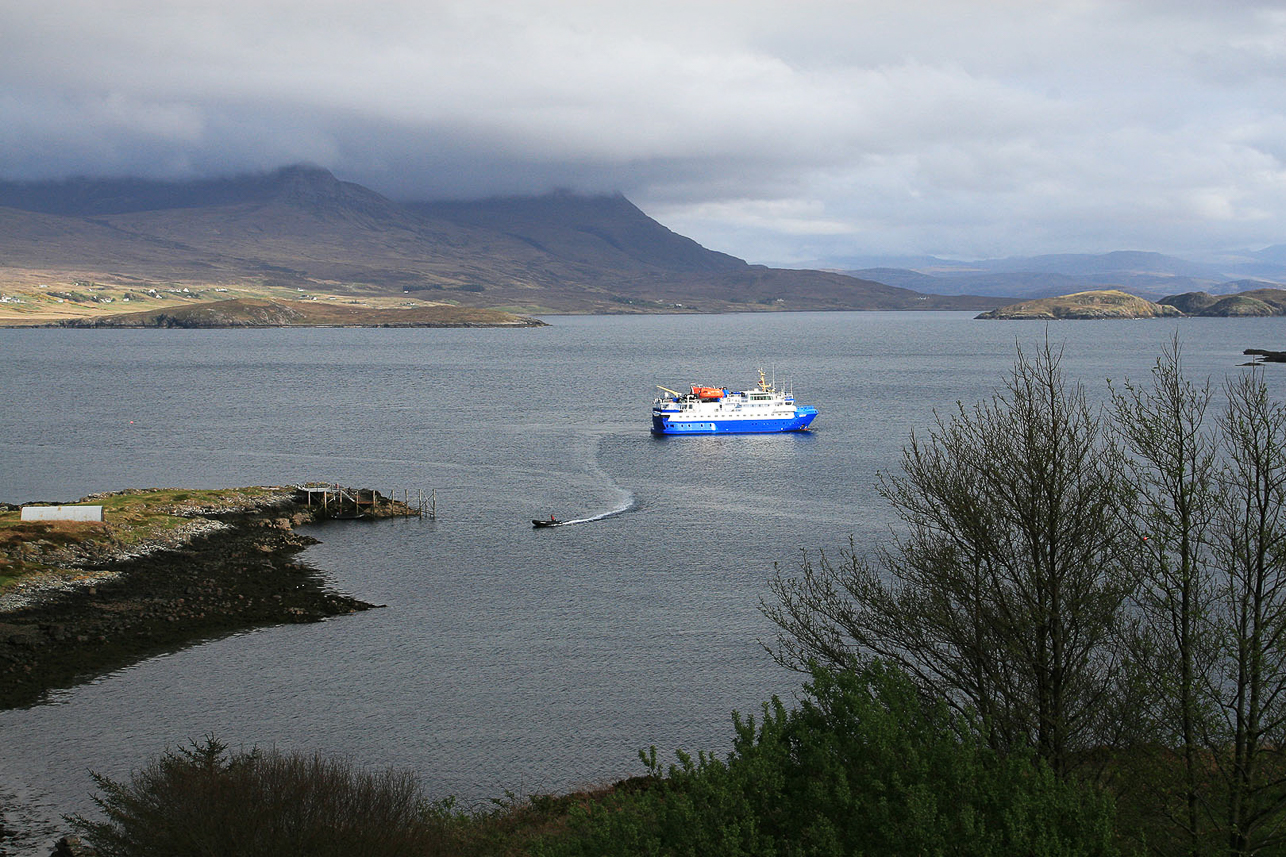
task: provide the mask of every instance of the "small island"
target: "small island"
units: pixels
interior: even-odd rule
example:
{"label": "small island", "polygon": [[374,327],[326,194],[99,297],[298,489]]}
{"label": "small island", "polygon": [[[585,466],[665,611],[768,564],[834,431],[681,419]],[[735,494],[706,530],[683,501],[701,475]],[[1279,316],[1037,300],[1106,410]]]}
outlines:
{"label": "small island", "polygon": [[[158,653],[246,628],[274,624],[313,622],[375,606],[328,589],[316,571],[296,561],[294,555],[316,540],[294,532],[294,527],[332,517],[382,517],[415,514],[415,510],[368,489],[336,492],[299,486],[212,490],[136,489],[93,495],[60,509],[101,508],[101,520],[23,520],[21,507],[0,503],[0,708],[34,704],[48,690],[69,686]],[[28,511],[44,511],[41,504],[28,504]]]}
{"label": "small island", "polygon": [[1153,302],[1118,289],[1092,290],[1055,297],[1025,301],[1004,306],[978,315],[976,319],[993,320],[1051,320],[1136,319],[1174,317],[1257,317],[1286,315],[1286,290],[1269,288],[1216,297],[1200,291],[1171,296]]}
{"label": "small island", "polygon": [[979,314],[976,318],[990,320],[1023,320],[1027,319],[1046,320],[1079,319],[1129,319],[1184,316],[1183,312],[1174,307],[1151,302],[1119,290],[1093,290],[1058,297],[1024,301]]}
{"label": "small island", "polygon": [[1201,317],[1265,317],[1286,315],[1286,289],[1265,288],[1220,296],[1214,296],[1204,292],[1192,292],[1165,298],[1162,302],[1180,309],[1185,315]]}

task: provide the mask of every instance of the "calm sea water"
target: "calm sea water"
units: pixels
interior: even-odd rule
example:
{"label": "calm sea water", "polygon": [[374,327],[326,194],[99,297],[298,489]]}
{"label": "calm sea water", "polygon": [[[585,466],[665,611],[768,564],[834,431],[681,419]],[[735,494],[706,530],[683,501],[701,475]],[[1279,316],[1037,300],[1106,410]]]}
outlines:
{"label": "calm sea water", "polygon": [[[89,770],[118,777],[165,749],[211,733],[236,746],[313,750],[417,770],[432,793],[472,800],[570,789],[639,773],[638,748],[726,750],[734,711],[752,712],[773,693],[790,699],[800,680],[771,661],[760,645],[774,634],[758,609],[775,562],[791,567],[803,549],[837,550],[852,534],[865,545],[883,537],[892,521],[873,488],[878,470],[894,470],[911,429],[928,430],[935,411],[987,396],[1012,364],[1016,345],[1034,348],[1047,337],[1065,350],[1064,367],[1101,397],[1106,378],[1143,380],[1163,345],[1178,332],[1192,374],[1219,379],[1241,371],[1243,347],[1286,348],[1281,319],[987,324],[960,313],[837,313],[640,317],[562,317],[531,330],[0,331],[0,501],[73,500],[95,491],[154,486],[216,487],[323,480],[386,490],[437,491],[439,519],[333,523],[310,531],[324,542],[304,554],[336,588],[388,608],[321,623],[257,630],[152,659],[0,717],[0,805],[22,799],[28,828],[55,830],[59,813],[91,810]],[[810,435],[655,439],[648,432],[653,385],[752,384],[761,365],[821,412]],[[593,522],[536,532],[528,521],[551,513]],[[1286,390],[1286,365],[1264,368],[1279,399]]]}

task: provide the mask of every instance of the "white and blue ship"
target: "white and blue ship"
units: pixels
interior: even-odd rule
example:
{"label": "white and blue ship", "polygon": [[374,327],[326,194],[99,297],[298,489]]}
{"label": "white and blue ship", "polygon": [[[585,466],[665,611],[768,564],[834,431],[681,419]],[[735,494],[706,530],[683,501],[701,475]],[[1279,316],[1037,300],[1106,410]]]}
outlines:
{"label": "white and blue ship", "polygon": [[667,435],[745,433],[765,433],[806,431],[818,413],[816,408],[797,405],[792,393],[776,389],[775,384],[767,381],[762,370],[759,370],[759,388],[745,391],[732,391],[722,387],[706,387],[693,385],[689,394],[658,386],[666,395],[655,399],[652,410],[652,433]]}

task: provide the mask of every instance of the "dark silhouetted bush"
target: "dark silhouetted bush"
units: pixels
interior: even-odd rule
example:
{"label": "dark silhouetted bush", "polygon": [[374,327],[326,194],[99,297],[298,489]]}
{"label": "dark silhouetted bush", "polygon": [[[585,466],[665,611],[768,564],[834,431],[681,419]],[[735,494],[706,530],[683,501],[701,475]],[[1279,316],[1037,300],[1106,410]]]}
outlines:
{"label": "dark silhouetted bush", "polygon": [[425,802],[414,775],[391,770],[374,772],[358,769],[346,761],[305,754],[254,750],[230,755],[226,746],[212,737],[164,755],[122,783],[94,774],[101,795],[94,798],[105,818],[99,821],[76,816],[70,821],[102,857],[142,857],[152,855],[220,855],[224,857],[277,857],[288,854],[344,857],[453,854],[447,829],[455,819],[448,805]]}

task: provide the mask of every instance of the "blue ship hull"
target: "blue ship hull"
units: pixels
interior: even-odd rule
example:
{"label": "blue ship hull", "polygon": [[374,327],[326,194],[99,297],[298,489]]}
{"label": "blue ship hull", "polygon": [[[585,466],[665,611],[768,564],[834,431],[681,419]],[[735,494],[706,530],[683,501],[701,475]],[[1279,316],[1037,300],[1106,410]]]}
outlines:
{"label": "blue ship hull", "polygon": [[798,431],[807,431],[809,425],[817,415],[817,409],[809,407],[799,407],[794,418],[757,420],[751,419],[709,419],[675,420],[653,415],[652,433],[662,435],[727,434],[770,433]]}

